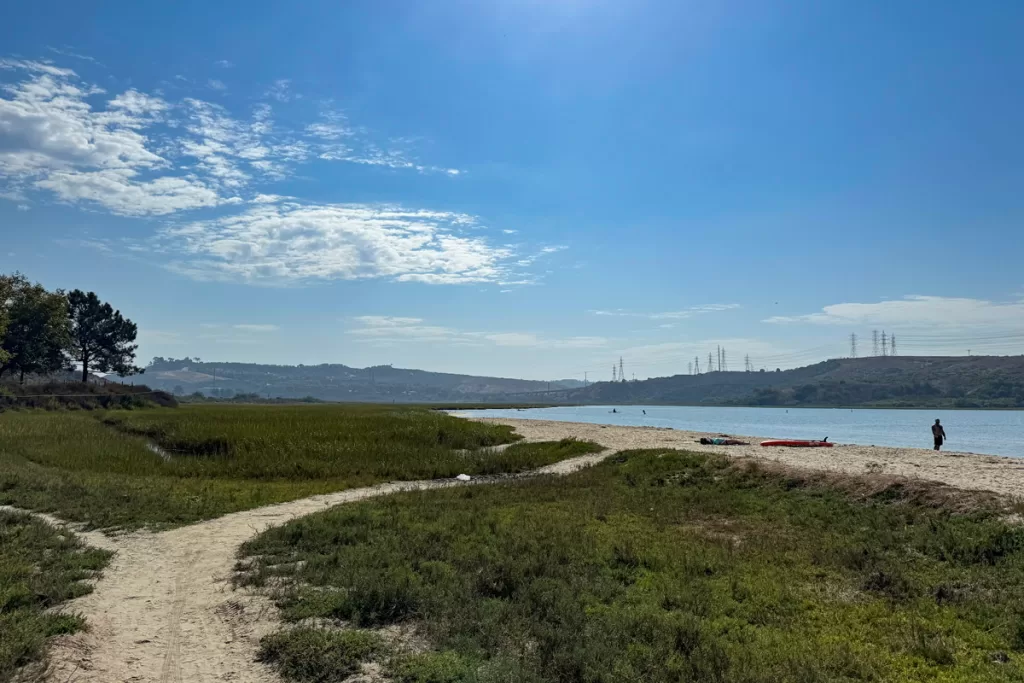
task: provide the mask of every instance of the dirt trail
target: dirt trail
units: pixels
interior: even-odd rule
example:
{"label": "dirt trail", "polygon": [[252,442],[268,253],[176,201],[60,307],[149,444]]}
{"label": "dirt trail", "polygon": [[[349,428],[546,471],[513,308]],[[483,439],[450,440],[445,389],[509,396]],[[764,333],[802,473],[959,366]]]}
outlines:
{"label": "dirt trail", "polygon": [[[449,480],[389,483],[328,494],[236,513],[163,533],[134,533],[110,538],[90,533],[86,541],[117,552],[92,593],[72,602],[68,608],[85,616],[91,630],[59,639],[51,651],[50,682],[201,683],[227,681],[266,683],[280,681],[276,675],[254,660],[258,639],[278,625],[274,607],[264,599],[244,591],[232,591],[230,580],[238,546],[263,530],[332,506],[408,490],[425,490],[465,484]],[[562,461],[529,474],[565,474],[596,462],[612,453],[608,451]],[[473,480],[469,485],[493,482],[494,478]]]}

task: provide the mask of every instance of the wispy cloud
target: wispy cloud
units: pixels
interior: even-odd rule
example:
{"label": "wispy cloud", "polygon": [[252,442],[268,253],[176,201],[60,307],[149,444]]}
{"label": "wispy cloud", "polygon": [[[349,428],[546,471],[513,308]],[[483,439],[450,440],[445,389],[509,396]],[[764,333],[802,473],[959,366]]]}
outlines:
{"label": "wispy cloud", "polygon": [[162,229],[152,249],[170,258],[170,269],[197,279],[285,284],[322,280],[381,278],[431,284],[500,283],[516,277],[509,248],[492,245],[482,236],[466,233],[476,222],[473,217],[457,213],[359,205],[306,204],[292,201],[251,205],[241,214]]}
{"label": "wispy cloud", "polygon": [[221,68],[231,68],[236,65],[230,61],[225,59],[214,61],[214,65]]}
{"label": "wispy cloud", "polygon": [[[430,173],[459,174],[457,169],[420,163],[403,150],[386,150],[373,141],[365,128],[351,127],[340,112],[326,112],[319,121],[293,129],[275,127],[272,106],[265,102],[255,106],[249,118],[238,118],[223,107],[192,96],[176,102],[132,88],[116,95],[80,79],[74,70],[41,60],[0,59],[0,195],[24,203],[32,192],[44,191],[67,203],[80,203],[122,215],[154,216],[241,203],[254,194],[253,185],[263,180],[274,181],[293,175],[296,166],[316,158]],[[284,104],[293,98],[288,81],[280,80],[272,86],[267,96]],[[225,84],[210,78],[207,86],[220,90]]]}
{"label": "wispy cloud", "polygon": [[95,64],[100,64],[99,61],[92,57],[78,53],[69,48],[64,48],[48,47],[47,49],[52,52],[59,55],[88,62]]}
{"label": "wispy cloud", "polygon": [[225,90],[227,87],[223,81],[216,79],[209,79],[207,82],[208,87],[215,90]]}
{"label": "wispy cloud", "polygon": [[283,103],[289,102],[294,96],[291,90],[291,81],[288,79],[277,79],[266,92],[265,96]]}
{"label": "wispy cloud", "polygon": [[985,330],[1000,329],[1024,329],[1024,298],[1012,301],[1000,302],[971,298],[910,295],[902,298],[871,303],[842,303],[826,306],[819,312],[793,316],[773,316],[763,321],[772,324],[793,324],[800,323],[820,325],[861,326],[872,325],[884,326],[891,329],[908,328],[972,328],[980,336]]}
{"label": "wispy cloud", "polygon": [[647,313],[630,311],[624,309],[604,310],[590,310],[591,314],[601,316],[644,318],[652,320],[679,320],[691,318],[700,315],[717,312],[739,309],[741,304],[708,304],[672,311]]}
{"label": "wispy cloud", "polygon": [[463,346],[487,346],[556,349],[596,349],[606,347],[609,341],[603,337],[581,336],[554,338],[526,332],[491,332],[467,331],[449,327],[430,325],[420,318],[369,315],[353,318],[358,326],[347,330],[348,334],[359,339],[376,343],[433,343]]}
{"label": "wispy cloud", "polygon": [[279,326],[272,324],[235,324],[231,327],[236,330],[251,332],[273,332],[279,330]]}

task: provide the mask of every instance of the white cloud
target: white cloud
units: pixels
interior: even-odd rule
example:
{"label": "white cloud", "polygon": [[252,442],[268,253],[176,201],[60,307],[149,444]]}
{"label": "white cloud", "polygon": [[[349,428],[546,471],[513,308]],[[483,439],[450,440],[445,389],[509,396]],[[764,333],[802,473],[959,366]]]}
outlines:
{"label": "white cloud", "polygon": [[608,341],[601,337],[578,336],[563,338],[551,338],[524,332],[488,332],[464,331],[453,328],[426,324],[422,318],[383,316],[359,316],[353,319],[361,326],[346,331],[349,335],[372,343],[439,343],[447,345],[566,349],[593,349],[607,347]]}
{"label": "white cloud", "polygon": [[90,56],[80,54],[75,52],[68,48],[60,49],[53,47],[48,47],[47,49],[56,54],[96,64],[100,64],[98,60]]}
{"label": "white cloud", "polygon": [[358,205],[303,204],[293,201],[252,205],[241,214],[164,229],[158,241],[158,248],[172,257],[171,269],[198,279],[286,284],[305,281],[380,278],[436,284],[459,284],[479,282],[503,282],[509,275],[510,249],[490,245],[483,237],[462,235],[463,228],[473,222],[472,217],[456,213]]}
{"label": "white cloud", "polygon": [[251,332],[271,332],[279,330],[279,326],[272,324],[235,324],[231,327],[236,330]]}
{"label": "white cloud", "polygon": [[222,68],[231,68],[235,66],[231,61],[225,59],[221,59],[214,62],[215,66]]}
{"label": "white cloud", "polygon": [[329,123],[320,122],[311,124],[306,127],[306,132],[313,136],[326,140],[337,140],[343,138],[352,136],[355,134],[353,130],[337,123]]}
{"label": "white cloud", "polygon": [[[0,59],[0,119],[0,197],[25,203],[33,191],[52,192],[62,202],[82,202],[119,214],[139,216],[159,215],[236,203],[253,194],[252,186],[258,182],[282,179],[293,175],[295,166],[312,158],[456,175],[456,169],[421,164],[401,151],[382,151],[363,128],[352,127],[340,112],[326,111],[318,122],[289,131],[275,128],[269,103],[256,104],[248,121],[235,118],[225,108],[191,97],[176,103],[136,89],[111,94],[80,79],[75,71],[43,61]],[[277,81],[269,94],[282,103],[291,99],[288,81]],[[451,279],[443,274],[425,272],[418,277],[431,281]],[[208,85],[216,88],[223,85],[214,79]]]}
{"label": "white cloud", "polygon": [[225,90],[227,87],[225,83],[217,79],[209,79],[207,82],[208,87],[215,90]]}
{"label": "white cloud", "polygon": [[819,312],[795,316],[774,316],[763,321],[774,324],[808,323],[822,325],[842,325],[847,326],[876,325],[891,328],[973,328],[978,334],[987,329],[1024,329],[1024,299],[1002,302],[969,298],[910,295],[900,299],[886,300],[875,303],[843,303],[826,306]]}
{"label": "white cloud", "polygon": [[268,89],[265,95],[282,103],[289,102],[293,97],[290,85],[291,83],[289,79],[279,79]]}
{"label": "white cloud", "polygon": [[623,309],[605,310],[591,310],[590,313],[594,315],[644,318],[652,320],[681,320],[708,313],[740,309],[740,304],[707,304],[674,311],[647,313],[627,311]]}
{"label": "white cloud", "polygon": [[234,199],[220,195],[196,176],[158,175],[149,179],[146,175],[164,171],[171,165],[168,160],[151,149],[149,140],[140,130],[160,121],[170,107],[164,100],[132,89],[111,98],[104,110],[94,110],[87,99],[104,93],[98,87],[77,85],[73,71],[39,63],[13,62],[6,60],[4,68],[26,70],[33,76],[19,83],[2,87],[8,97],[0,97],[0,178],[17,191],[28,186],[50,191],[65,202],[87,201],[125,215],[160,215],[182,210],[219,205]]}
{"label": "white cloud", "polygon": [[14,70],[21,69],[36,73],[59,77],[72,77],[76,75],[73,70],[54,66],[48,62],[42,61],[7,59],[0,58],[0,69],[9,70]]}
{"label": "white cloud", "polygon": [[164,215],[183,210],[210,207],[232,202],[232,198],[222,198],[212,189],[198,181],[176,177],[163,177],[150,181],[142,182],[135,180],[136,172],[125,169],[89,172],[54,172],[36,183],[38,187],[50,190],[63,200],[70,202],[85,200],[101,205],[115,213],[126,215]]}

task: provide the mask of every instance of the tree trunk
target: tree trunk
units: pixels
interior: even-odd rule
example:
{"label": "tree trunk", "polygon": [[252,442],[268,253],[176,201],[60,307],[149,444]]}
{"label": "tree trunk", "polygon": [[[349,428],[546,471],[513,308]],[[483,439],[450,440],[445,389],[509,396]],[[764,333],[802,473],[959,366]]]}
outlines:
{"label": "tree trunk", "polygon": [[83,384],[88,382],[88,366],[89,358],[86,353],[83,357],[82,380]]}
{"label": "tree trunk", "polygon": [[23,387],[25,380],[25,371],[23,367],[20,372],[20,383]]}

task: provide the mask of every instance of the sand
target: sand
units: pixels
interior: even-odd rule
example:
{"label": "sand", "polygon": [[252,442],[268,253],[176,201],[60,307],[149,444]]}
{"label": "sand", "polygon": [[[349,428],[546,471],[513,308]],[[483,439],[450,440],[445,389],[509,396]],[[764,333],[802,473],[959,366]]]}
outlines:
{"label": "sand", "polygon": [[[51,652],[52,667],[48,680],[62,682],[200,683],[229,681],[267,683],[280,681],[271,670],[255,661],[259,638],[280,626],[276,609],[265,598],[245,590],[233,590],[230,582],[238,546],[267,528],[336,505],[407,490],[422,490],[464,484],[451,480],[390,483],[328,494],[238,513],[160,533],[139,532],[108,537],[93,532],[85,535],[86,542],[117,551],[93,593],[71,602],[66,608],[84,615],[91,627],[88,632],[58,638]],[[694,442],[706,434],[661,428],[609,426],[580,423],[514,419],[484,418],[485,422],[510,425],[530,441],[547,441],[570,437],[592,440],[606,447],[604,452],[571,459],[522,475],[565,474],[598,462],[619,450],[647,448],[683,448],[779,462],[793,467],[856,474],[874,472],[942,482],[959,488],[984,490],[1014,497],[1024,495],[1024,460],[916,449],[839,445],[830,449],[764,448],[757,446],[703,446]],[[487,484],[501,478],[478,478],[468,485]],[[42,516],[55,525],[61,521]],[[754,444],[759,438],[745,437]]]}
{"label": "sand", "polygon": [[941,482],[959,488],[992,492],[1015,498],[1024,497],[1024,459],[923,449],[838,444],[831,448],[787,448],[758,446],[764,437],[729,435],[753,444],[749,446],[706,446],[696,442],[702,437],[720,437],[719,433],[697,432],[654,427],[621,426],[525,419],[477,418],[481,421],[512,426],[527,439],[545,441],[571,437],[595,441],[612,450],[659,448],[672,448],[719,453],[741,458],[752,458],[777,462],[797,468],[852,474],[875,473]]}

